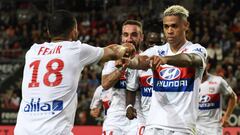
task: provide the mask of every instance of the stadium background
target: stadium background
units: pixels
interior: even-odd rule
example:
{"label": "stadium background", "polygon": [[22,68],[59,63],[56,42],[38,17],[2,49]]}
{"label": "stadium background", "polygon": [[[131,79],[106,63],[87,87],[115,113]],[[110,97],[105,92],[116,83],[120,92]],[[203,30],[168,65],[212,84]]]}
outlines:
{"label": "stadium background", "polygon": [[[42,43],[49,40],[46,31],[46,18],[53,10],[60,9],[66,9],[71,11],[77,17],[80,35],[79,40],[93,45],[102,47],[107,44],[114,43],[120,43],[121,23],[127,19],[136,19],[143,23],[145,32],[153,30],[161,32],[161,25],[162,11],[168,6],[174,4],[180,4],[185,6],[190,12],[189,20],[191,25],[191,29],[188,33],[188,37],[192,42],[197,42],[206,47],[210,58],[210,62],[212,66],[211,73],[219,75],[226,79],[238,96],[238,102],[240,98],[240,11],[240,0],[0,0],[0,118],[0,125],[5,125],[0,127],[0,134],[11,134],[13,126],[5,126],[8,125],[14,125],[16,121],[17,112],[21,98],[21,88],[22,74],[24,59],[24,55],[27,49],[34,43]],[[100,83],[102,65],[94,65],[88,67],[83,70],[81,80],[78,87],[78,108],[76,114],[75,126],[84,125],[98,126],[98,133],[104,118],[93,119],[89,114],[89,106],[95,89]],[[229,121],[229,127],[240,127],[240,102],[237,106]],[[226,108],[226,103],[225,101],[222,108]],[[234,128],[239,131],[235,131],[240,133],[240,129]],[[90,130],[95,129],[90,126]]]}

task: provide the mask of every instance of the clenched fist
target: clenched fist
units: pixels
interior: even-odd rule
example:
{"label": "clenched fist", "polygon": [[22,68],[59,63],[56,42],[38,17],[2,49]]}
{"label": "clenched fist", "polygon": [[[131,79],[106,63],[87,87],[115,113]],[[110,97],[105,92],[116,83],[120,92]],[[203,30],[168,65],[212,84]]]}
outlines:
{"label": "clenched fist", "polygon": [[131,120],[135,118],[137,118],[137,113],[135,108],[131,106],[129,107],[128,107],[126,111],[126,115],[129,120]]}
{"label": "clenched fist", "polygon": [[122,43],[122,48],[123,46],[125,50],[126,49],[124,56],[125,57],[131,57],[131,58],[136,54],[136,50],[134,45],[130,43],[124,43],[123,45]]}

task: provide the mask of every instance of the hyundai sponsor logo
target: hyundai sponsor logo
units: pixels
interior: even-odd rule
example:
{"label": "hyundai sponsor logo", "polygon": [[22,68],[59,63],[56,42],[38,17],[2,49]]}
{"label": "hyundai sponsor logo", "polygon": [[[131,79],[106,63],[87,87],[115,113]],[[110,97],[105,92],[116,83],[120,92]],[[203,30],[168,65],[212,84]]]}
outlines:
{"label": "hyundai sponsor logo", "polygon": [[205,95],[204,95],[200,97],[200,103],[205,103],[209,102],[211,98],[209,97],[211,96]]}
{"label": "hyundai sponsor logo", "polygon": [[156,86],[161,87],[175,87],[188,86],[188,84],[187,80],[182,80],[170,81],[160,80],[159,82],[158,80]]}
{"label": "hyundai sponsor logo", "polygon": [[161,75],[159,76],[165,80],[173,80],[179,77],[181,73],[181,72],[178,68],[172,67],[168,68],[166,68],[160,71],[159,75]]}
{"label": "hyundai sponsor logo", "polygon": [[55,111],[59,111],[63,110],[63,101],[61,100],[54,100],[50,102],[42,103],[40,98],[36,99],[38,100],[31,99],[31,102],[25,105],[24,110],[24,112],[40,112]]}
{"label": "hyundai sponsor logo", "polygon": [[154,77],[150,76],[146,79],[146,83],[151,86],[153,86],[153,78]]}

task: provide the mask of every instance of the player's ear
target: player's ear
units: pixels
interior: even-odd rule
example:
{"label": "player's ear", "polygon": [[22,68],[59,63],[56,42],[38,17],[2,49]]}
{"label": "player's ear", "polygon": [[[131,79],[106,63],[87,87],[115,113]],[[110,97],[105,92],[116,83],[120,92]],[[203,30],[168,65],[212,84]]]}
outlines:
{"label": "player's ear", "polygon": [[189,30],[190,23],[188,21],[184,21],[184,30],[187,31]]}
{"label": "player's ear", "polygon": [[78,32],[77,25],[74,25],[76,26],[72,29],[71,34],[72,41],[73,40],[77,40],[79,32],[78,34]]}
{"label": "player's ear", "polygon": [[142,32],[141,37],[141,42],[145,41],[144,40],[144,34]]}

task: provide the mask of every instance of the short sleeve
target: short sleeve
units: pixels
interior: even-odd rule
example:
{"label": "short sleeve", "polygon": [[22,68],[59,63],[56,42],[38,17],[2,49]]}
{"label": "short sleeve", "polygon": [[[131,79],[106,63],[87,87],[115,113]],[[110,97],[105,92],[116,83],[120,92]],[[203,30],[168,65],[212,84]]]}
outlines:
{"label": "short sleeve", "polygon": [[188,50],[183,53],[192,53],[196,54],[201,57],[203,65],[203,68],[207,67],[206,66],[207,54],[207,50],[199,44],[194,44],[192,45],[187,49]]}
{"label": "short sleeve", "polygon": [[150,48],[139,54],[140,55],[145,55],[150,57],[154,55],[158,55],[156,52],[157,49],[156,46],[154,46]]}
{"label": "short sleeve", "polygon": [[80,51],[79,53],[80,61],[81,61],[83,65],[87,65],[91,64],[96,63],[102,58],[104,53],[104,49],[99,47],[95,47],[90,45],[79,42],[77,42],[79,46]]}
{"label": "short sleeve", "polygon": [[230,95],[233,91],[229,84],[221,77],[220,76],[221,81],[220,82],[220,92],[224,95]]}
{"label": "short sleeve", "polygon": [[138,70],[134,69],[127,69],[126,78],[126,86],[127,90],[134,91],[136,91],[137,90],[139,86],[139,82],[138,78],[139,78],[138,74]]}
{"label": "short sleeve", "polygon": [[106,75],[111,73],[117,69],[115,66],[115,61],[108,61],[110,62],[106,62],[104,65],[104,67],[102,71],[102,75]]}

